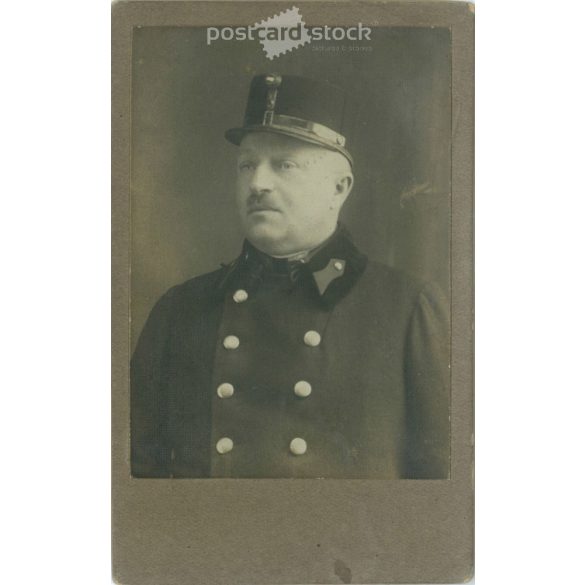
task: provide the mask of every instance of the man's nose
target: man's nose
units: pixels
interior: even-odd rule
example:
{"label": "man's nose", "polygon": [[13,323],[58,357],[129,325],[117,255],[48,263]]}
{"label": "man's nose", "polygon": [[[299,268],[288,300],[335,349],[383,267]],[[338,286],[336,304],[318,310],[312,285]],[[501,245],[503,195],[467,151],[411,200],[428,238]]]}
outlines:
{"label": "man's nose", "polygon": [[274,188],[274,174],[269,164],[261,163],[256,166],[250,181],[250,190],[255,193],[270,191]]}

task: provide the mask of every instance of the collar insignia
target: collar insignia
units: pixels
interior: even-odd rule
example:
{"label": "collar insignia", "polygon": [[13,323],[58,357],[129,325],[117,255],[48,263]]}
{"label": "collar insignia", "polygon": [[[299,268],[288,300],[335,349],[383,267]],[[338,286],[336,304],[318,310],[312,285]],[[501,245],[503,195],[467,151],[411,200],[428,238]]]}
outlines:
{"label": "collar insignia", "polygon": [[331,258],[325,268],[313,272],[313,277],[314,279],[320,294],[323,295],[333,280],[342,277],[345,271],[346,261],[343,259],[335,258]]}

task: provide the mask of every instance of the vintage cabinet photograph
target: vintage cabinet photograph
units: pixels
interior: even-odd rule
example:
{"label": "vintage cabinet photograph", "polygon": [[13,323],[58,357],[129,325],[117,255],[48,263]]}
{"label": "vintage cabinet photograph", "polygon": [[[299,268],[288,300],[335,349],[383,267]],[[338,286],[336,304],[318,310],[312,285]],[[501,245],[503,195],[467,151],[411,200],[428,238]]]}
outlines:
{"label": "vintage cabinet photograph", "polygon": [[114,576],[120,584],[461,582],[472,577],[472,341],[473,11],[466,3],[373,3],[131,2],[116,3],[113,10],[114,228],[114,387],[113,392]]}

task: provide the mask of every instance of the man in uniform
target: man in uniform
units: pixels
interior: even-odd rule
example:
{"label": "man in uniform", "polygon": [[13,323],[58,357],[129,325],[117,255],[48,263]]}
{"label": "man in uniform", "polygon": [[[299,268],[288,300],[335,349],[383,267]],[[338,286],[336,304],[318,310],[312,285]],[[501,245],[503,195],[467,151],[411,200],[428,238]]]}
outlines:
{"label": "man in uniform", "polygon": [[339,212],[353,186],[352,161],[346,134],[352,120],[350,101],[340,89],[324,82],[293,76],[261,75],[252,80],[243,127],[226,131],[226,139],[239,146],[237,204],[246,236],[240,256],[230,264],[170,289],[155,306],[140,337],[131,365],[131,464],[134,477],[295,478],[447,478],[449,474],[449,343],[447,318],[434,290],[368,258],[355,247],[346,229],[338,223]]}

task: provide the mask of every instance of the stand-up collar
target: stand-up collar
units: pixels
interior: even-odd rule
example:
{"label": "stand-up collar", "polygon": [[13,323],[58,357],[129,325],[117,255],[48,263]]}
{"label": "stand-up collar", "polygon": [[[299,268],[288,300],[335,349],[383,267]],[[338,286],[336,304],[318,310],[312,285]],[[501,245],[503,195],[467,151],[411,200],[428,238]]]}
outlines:
{"label": "stand-up collar", "polygon": [[343,226],[338,226],[336,232],[321,245],[312,251],[302,260],[291,261],[270,256],[260,251],[246,240],[243,245],[242,252],[238,258],[225,267],[217,288],[222,294],[232,289],[243,288],[252,291],[261,285],[262,281],[271,275],[288,276],[292,284],[312,280],[322,302],[328,306],[334,305],[349,292],[364,271],[368,258],[356,248],[347,229]]}

